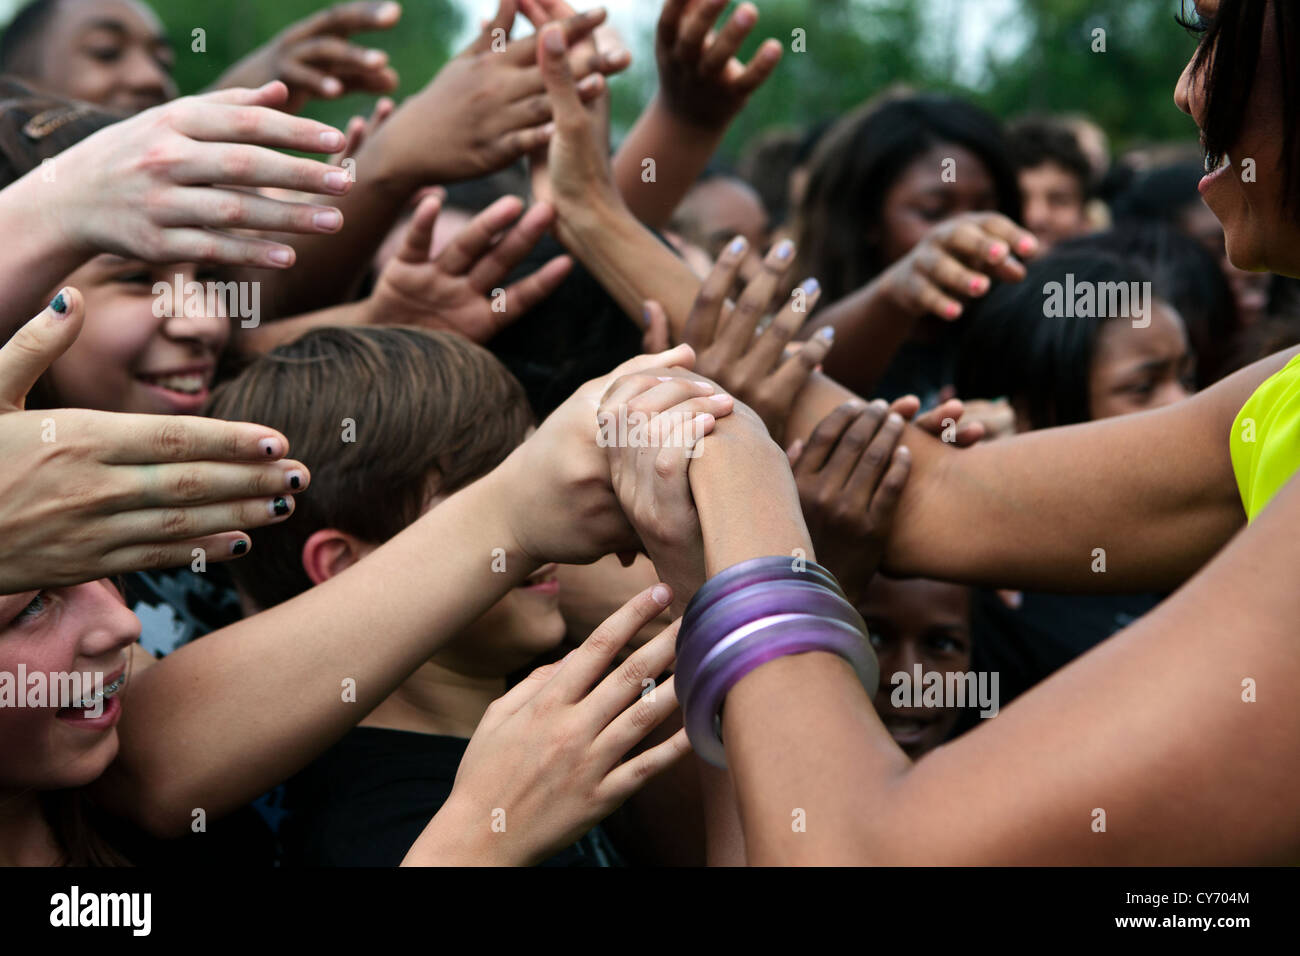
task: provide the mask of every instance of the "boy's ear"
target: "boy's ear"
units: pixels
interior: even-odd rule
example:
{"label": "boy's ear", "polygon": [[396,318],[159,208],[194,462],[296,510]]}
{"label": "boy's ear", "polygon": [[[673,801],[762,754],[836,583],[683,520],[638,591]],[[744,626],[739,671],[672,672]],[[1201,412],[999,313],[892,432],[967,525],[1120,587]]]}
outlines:
{"label": "boy's ear", "polygon": [[344,571],[374,549],[374,547],[345,532],[334,529],[323,529],[315,532],[304,542],[301,556],[303,569],[314,585],[318,585]]}

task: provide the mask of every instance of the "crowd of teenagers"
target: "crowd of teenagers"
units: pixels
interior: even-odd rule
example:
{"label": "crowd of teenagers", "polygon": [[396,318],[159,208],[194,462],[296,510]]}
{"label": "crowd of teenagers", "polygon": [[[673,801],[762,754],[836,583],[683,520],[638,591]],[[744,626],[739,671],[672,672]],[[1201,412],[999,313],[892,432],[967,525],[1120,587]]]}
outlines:
{"label": "crowd of teenagers", "polygon": [[[961,98],[894,87],[840,117],[761,134],[730,167],[716,155],[731,122],[792,54],[778,38],[745,45],[761,28],[755,3],[664,0],[654,37],[658,90],[616,148],[610,143],[609,90],[632,58],[599,9],[576,11],[564,0],[504,0],[468,46],[401,103],[382,40],[403,12],[396,2],[341,3],[291,25],[196,95],[178,96],[172,44],[143,0],[33,0],[0,36],[0,527],[0,863],[24,865],[556,865],[1284,863],[1300,858],[1300,480],[1300,200],[1300,8],[1286,0],[1187,0],[1181,20],[1201,40],[1172,97],[1200,129],[1200,143],[1112,151],[1103,130],[1081,114],[995,118]],[[376,99],[344,132],[296,115],[307,102],[353,93]],[[92,674],[72,700],[53,692]]]}

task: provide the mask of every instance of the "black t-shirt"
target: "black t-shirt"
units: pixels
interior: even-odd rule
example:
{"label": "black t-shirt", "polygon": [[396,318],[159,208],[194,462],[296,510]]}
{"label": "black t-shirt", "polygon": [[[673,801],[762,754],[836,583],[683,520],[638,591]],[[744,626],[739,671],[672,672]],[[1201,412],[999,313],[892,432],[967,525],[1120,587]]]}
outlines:
{"label": "black t-shirt", "polygon": [[[288,783],[285,802],[288,814],[281,828],[284,866],[397,866],[451,793],[457,769],[468,745],[468,739],[372,727],[356,727]],[[544,866],[620,866],[621,861],[598,826],[572,845],[540,864]]]}

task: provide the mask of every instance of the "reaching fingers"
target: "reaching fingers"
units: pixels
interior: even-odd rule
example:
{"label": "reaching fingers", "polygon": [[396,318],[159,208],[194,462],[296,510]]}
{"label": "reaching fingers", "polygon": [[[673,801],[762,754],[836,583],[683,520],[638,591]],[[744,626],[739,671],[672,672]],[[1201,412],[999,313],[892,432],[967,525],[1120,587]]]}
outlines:
{"label": "reaching fingers", "polygon": [[607,775],[601,787],[602,793],[610,803],[618,804],[625,800],[651,779],[666,770],[692,750],[684,728],[678,731],[668,740],[655,746],[620,764]]}
{"label": "reaching fingers", "polygon": [[744,355],[752,343],[758,323],[766,312],[785,274],[793,263],[795,251],[794,243],[789,240],[781,240],[770,250],[763,261],[760,273],[751,280],[741,294],[734,308],[724,322],[720,336],[725,346],[726,354],[733,356]]}
{"label": "reaching fingers", "polygon": [[888,468],[871,498],[867,517],[872,528],[879,534],[883,536],[887,535],[891,527],[903,489],[910,473],[911,461],[911,451],[905,446],[899,445],[894,450],[890,458]]}
{"label": "reaching fingers", "polygon": [[625,604],[599,625],[592,633],[565,661],[563,666],[547,685],[537,699],[546,696],[565,703],[574,703],[584,697],[610,665],[620,650],[647,624],[656,618],[671,601],[671,588],[661,583],[646,589]]}
{"label": "reaching fingers", "polygon": [[745,2],[738,6],[720,32],[706,39],[699,63],[699,72],[706,76],[720,74],[724,72],[758,21],[759,16],[757,8],[751,3]]}
{"label": "reaching fingers", "polygon": [[770,387],[776,397],[774,400],[779,407],[789,408],[812,374],[824,361],[834,342],[834,327],[826,326],[801,345],[799,349],[785,359],[770,379]]}
{"label": "reaching fingers", "polygon": [[888,413],[860,454],[845,484],[845,490],[855,514],[865,514],[875,492],[890,465],[904,427],[904,420],[895,413]]}
{"label": "reaching fingers", "polygon": [[137,490],[114,498],[115,508],[140,510],[150,508],[187,507],[254,498],[269,500],[305,490],[310,485],[310,471],[301,463],[290,459],[259,464],[206,461],[136,466]]}
{"label": "reaching fingers", "polygon": [[210,504],[134,510],[115,514],[104,519],[102,525],[106,539],[134,545],[183,540],[226,532],[236,529],[256,528],[285,520],[294,511],[294,498],[288,494]]}
{"label": "reaching fingers", "polygon": [[544,34],[550,29],[560,30],[564,49],[554,51],[563,54],[568,47],[590,35],[606,20],[606,11],[601,7],[567,17],[556,24],[549,24],[541,29],[536,35],[511,42],[504,55],[515,65],[525,66],[544,58],[541,53],[544,42]]}
{"label": "reaching fingers", "polygon": [[468,222],[438,256],[438,266],[450,275],[466,275],[488,253],[500,232],[518,218],[523,206],[522,200],[515,196],[503,196]]}
{"label": "reaching fingers", "polygon": [[198,537],[185,541],[154,541],[115,548],[104,555],[104,573],[109,576],[143,570],[183,567],[191,564],[201,556],[205,562],[218,563],[240,557],[251,549],[251,540],[243,531],[229,531],[223,533]]}
{"label": "reaching fingers", "polygon": [[681,24],[676,40],[675,53],[678,58],[687,63],[694,63],[698,61],[709,33],[729,0],[701,0],[689,9]]}
{"label": "reaching fingers", "polygon": [[736,93],[747,96],[753,93],[773,74],[783,55],[783,48],[780,42],[775,40],[767,40],[761,45],[742,72],[730,81],[730,87]]}
{"label": "reaching fingers", "polygon": [[623,713],[629,704],[650,688],[668,669],[675,657],[675,644],[679,621],[674,622],[632,654],[589,693],[581,703],[585,720],[593,734],[597,734]]}
{"label": "reaching fingers", "polygon": [[27,395],[51,364],[71,346],[80,332],[84,319],[84,299],[76,288],[66,287],[60,291],[44,309],[15,332],[0,349],[0,410],[18,410],[23,408]]}
{"label": "reaching fingers", "polygon": [[402,246],[396,256],[400,261],[411,264],[420,264],[428,262],[431,250],[434,228],[442,207],[442,197],[435,193],[422,198],[407,228]]}
{"label": "reaching fingers", "polygon": [[282,434],[265,426],[192,416],[161,416],[141,414],[114,414],[96,417],[95,437],[99,440],[101,451],[98,457],[104,464],[150,464],[197,461],[272,462],[288,455],[289,443]]}
{"label": "reaching fingers", "polygon": [[797,463],[796,474],[809,475],[819,471],[827,461],[833,449],[837,447],[842,435],[858,418],[865,410],[864,403],[855,399],[840,405],[820,421],[803,447]]}
{"label": "reaching fingers", "polygon": [[164,227],[198,226],[219,229],[243,229],[287,233],[335,233],[342,227],[343,217],[339,209],[329,206],[286,202],[243,191],[214,188],[180,187],[170,193],[171,210],[159,210],[158,223]]}
{"label": "reaching fingers", "polygon": [[760,375],[765,375],[778,364],[787,346],[807,321],[808,314],[814,309],[821,293],[820,284],[810,278],[793,291],[789,302],[761,334],[750,339],[746,362],[754,367]]}
{"label": "reaching fingers", "polygon": [[260,106],[238,106],[225,103],[202,103],[188,98],[175,102],[164,109],[173,109],[174,127],[178,132],[199,141],[246,143],[281,149],[292,149],[309,152],[330,154],[342,149],[346,141],[341,132],[323,123]]}
{"label": "reaching fingers", "polygon": [[402,10],[397,2],[364,0],[360,2],[338,4],[315,14],[288,28],[283,35],[285,40],[292,42],[319,35],[345,36],[354,33],[389,29],[399,21]]}
{"label": "reaching fingers", "polygon": [[536,271],[511,285],[505,290],[506,300],[506,311],[500,315],[503,320],[511,321],[528,312],[555,292],[571,272],[573,264],[572,258],[567,255],[561,255],[551,260]]}
{"label": "reaching fingers", "polygon": [[469,279],[472,287],[485,294],[496,288],[503,279],[531,253],[554,221],[554,208],[545,203],[538,203],[529,208],[508,231],[483,254],[469,272]]}
{"label": "reaching fingers", "polygon": [[338,195],[348,191],[350,184],[347,173],[338,166],[309,159],[289,156],[262,147],[238,144],[204,144],[186,152],[173,163],[169,171],[170,178],[177,184],[203,186],[214,184],[230,186],[285,188],[302,192]]}
{"label": "reaching fingers", "polygon": [[708,349],[714,342],[720,319],[721,312],[749,248],[748,242],[742,236],[737,236],[720,256],[696,297],[688,316],[684,332],[684,340],[701,350]]}

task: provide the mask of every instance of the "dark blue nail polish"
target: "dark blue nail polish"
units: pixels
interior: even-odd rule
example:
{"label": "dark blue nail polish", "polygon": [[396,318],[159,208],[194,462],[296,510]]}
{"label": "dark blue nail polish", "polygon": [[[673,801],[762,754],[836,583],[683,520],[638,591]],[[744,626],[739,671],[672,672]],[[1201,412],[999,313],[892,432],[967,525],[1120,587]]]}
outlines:
{"label": "dark blue nail polish", "polygon": [[67,302],[62,292],[55,296],[50,305],[53,311],[57,313],[62,314],[67,312]]}
{"label": "dark blue nail polish", "polygon": [[283,516],[289,514],[290,510],[290,506],[286,498],[282,497],[277,497],[273,502],[273,509],[275,516]]}
{"label": "dark blue nail polish", "polygon": [[232,547],[232,553],[237,556],[245,553],[248,549],[248,544],[246,540],[240,539],[235,542]]}

